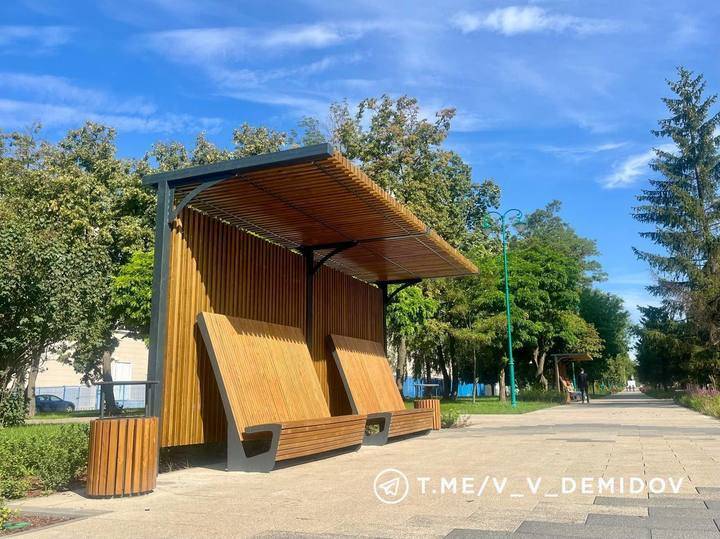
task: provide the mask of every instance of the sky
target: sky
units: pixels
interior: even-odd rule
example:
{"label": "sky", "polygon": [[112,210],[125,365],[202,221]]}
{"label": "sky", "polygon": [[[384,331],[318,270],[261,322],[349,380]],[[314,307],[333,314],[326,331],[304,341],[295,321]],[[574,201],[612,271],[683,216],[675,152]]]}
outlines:
{"label": "sky", "polygon": [[705,75],[710,92],[720,92],[720,1],[618,1],[564,0],[528,2],[347,1],[247,2],[223,0],[7,0],[0,4],[0,130],[26,130],[35,122],[43,123],[45,136],[54,140],[90,119],[116,127],[120,155],[139,158],[158,140],[177,140],[190,144],[201,130],[218,145],[229,145],[233,128],[245,122],[290,130],[306,115],[326,120],[329,103],[345,99],[352,105],[369,96],[408,94],[418,98],[424,115],[431,119],[439,108],[454,107],[457,111],[448,144],[472,166],[474,180],[494,179],[502,188],[502,207],[529,212],[555,199],[562,200],[562,216],[582,235],[596,240],[609,278],[598,286],[621,296],[635,321],[639,318],[636,306],[655,303],[645,288],[653,279],[645,264],[636,260],[631,247],[651,248],[637,233],[647,228],[631,219],[635,198],[653,174],[648,167],[653,147],[669,147],[650,133],[667,113],[660,98],[670,96],[666,82],[680,65]]}

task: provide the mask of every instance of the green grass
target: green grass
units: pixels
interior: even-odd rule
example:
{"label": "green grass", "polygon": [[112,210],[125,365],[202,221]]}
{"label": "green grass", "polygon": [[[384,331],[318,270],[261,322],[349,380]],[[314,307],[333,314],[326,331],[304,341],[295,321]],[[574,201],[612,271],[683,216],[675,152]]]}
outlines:
{"label": "green grass", "polygon": [[666,389],[646,389],[642,392],[647,396],[658,399],[675,399],[679,393],[672,389],[664,390]]}
{"label": "green grass", "polygon": [[[558,405],[559,403],[555,402],[537,401],[532,400],[528,401],[518,400],[516,409],[512,407],[509,400],[501,403],[497,397],[479,397],[474,404],[471,399],[461,398],[454,401],[446,400],[441,400],[441,412],[453,410],[462,415],[473,414],[520,414],[534,411]],[[406,408],[413,408],[413,401],[406,401]]]}
{"label": "green grass", "polygon": [[[99,417],[99,410],[82,410],[84,411],[64,412],[37,412],[33,419],[57,419],[81,417]],[[144,408],[131,408],[124,410],[122,416],[130,416],[144,413]]]}

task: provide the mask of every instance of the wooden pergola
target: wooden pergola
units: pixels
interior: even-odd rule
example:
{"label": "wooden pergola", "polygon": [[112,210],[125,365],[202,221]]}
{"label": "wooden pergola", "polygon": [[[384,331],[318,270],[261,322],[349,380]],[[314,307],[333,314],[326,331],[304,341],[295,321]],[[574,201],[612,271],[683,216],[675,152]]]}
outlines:
{"label": "wooden pergola", "polygon": [[[563,361],[568,361],[573,363],[573,369],[574,367],[574,362],[592,361],[592,357],[587,353],[563,353],[559,354],[554,354],[551,356],[554,360],[556,389],[561,392],[560,375],[560,366]],[[572,381],[575,385],[575,380]]]}
{"label": "wooden pergola", "polygon": [[[320,377],[325,378],[331,409],[347,408],[332,387],[340,382],[323,343],[329,325],[356,326],[354,337],[385,341],[385,309],[389,301],[388,285],[418,283],[421,279],[467,275],[478,271],[473,264],[329,144],[321,144],[150,175],[143,182],[155,188],[158,196],[149,378],[160,381],[150,411],[161,418],[162,446],[205,442],[209,438],[189,427],[190,433],[170,432],[168,423],[183,423],[177,414],[183,412],[170,394],[167,364],[182,355],[188,337],[176,337],[205,301],[216,312],[266,319],[303,327]],[[248,241],[259,255],[276,258],[269,276],[238,246]],[[208,301],[187,297],[187,291],[177,285],[182,280],[189,286],[204,286]],[[265,312],[254,312],[244,303],[248,297],[274,305]],[[325,283],[333,274],[346,290],[333,290]],[[184,373],[192,377],[202,361],[190,361]],[[233,275],[233,259],[244,267],[242,277]],[[170,415],[166,409],[169,405],[176,410]],[[281,309],[292,312],[292,316],[285,316]],[[192,276],[200,270],[207,275]],[[186,396],[196,399],[192,390]]]}
{"label": "wooden pergola", "polygon": [[[228,441],[228,461],[265,469],[279,459],[347,445],[363,434],[365,415],[354,415],[331,349],[330,335],[343,335],[380,351],[386,340],[385,309],[399,289],[389,293],[389,285],[409,286],[424,279],[468,275],[478,271],[473,264],[327,143],[146,176],[143,182],[157,191],[153,288],[148,380],[151,396],[146,404],[146,417],[136,423],[115,419],[98,419],[92,424],[88,492],[92,495],[128,495],[153,490],[159,448]],[[259,418],[269,410],[300,411],[311,399],[316,407],[314,417],[271,416],[275,451],[261,462],[242,454],[237,445],[251,430],[239,431],[255,419],[238,420],[252,407]],[[390,434],[423,429],[432,417],[423,411],[411,414],[384,409],[385,416],[396,418]],[[235,369],[235,350],[239,341],[270,343],[250,346],[249,351],[275,347],[275,356],[247,356],[243,371]],[[302,364],[305,381],[289,393],[290,386],[297,385]],[[232,395],[251,400],[244,409]],[[268,394],[268,401],[257,402],[259,394]],[[212,327],[227,328],[213,334]]]}

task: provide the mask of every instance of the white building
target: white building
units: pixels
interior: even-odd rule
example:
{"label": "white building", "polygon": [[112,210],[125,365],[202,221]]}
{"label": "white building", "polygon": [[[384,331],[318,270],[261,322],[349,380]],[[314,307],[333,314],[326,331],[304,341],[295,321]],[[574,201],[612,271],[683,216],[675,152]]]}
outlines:
{"label": "white building", "polygon": [[[89,387],[81,382],[82,375],[76,372],[72,365],[60,362],[49,357],[41,366],[36,381],[36,395],[51,394],[74,403],[77,410],[91,409],[99,407],[98,387],[94,386]],[[125,331],[116,331],[115,336],[118,340],[118,345],[112,355],[112,361],[111,374],[114,381],[147,381],[148,361],[148,349],[143,340],[131,336]],[[124,402],[126,407],[135,407],[144,405],[144,386],[116,387],[115,392],[116,399]]]}

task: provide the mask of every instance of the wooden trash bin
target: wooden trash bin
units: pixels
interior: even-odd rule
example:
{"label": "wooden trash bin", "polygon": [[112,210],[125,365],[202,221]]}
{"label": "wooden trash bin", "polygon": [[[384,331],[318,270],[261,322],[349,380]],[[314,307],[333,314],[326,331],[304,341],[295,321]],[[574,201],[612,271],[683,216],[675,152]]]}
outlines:
{"label": "wooden trash bin", "polygon": [[428,398],[424,399],[418,399],[414,401],[414,408],[426,408],[433,409],[434,412],[433,417],[433,430],[440,430],[441,426],[441,422],[440,401],[438,398]]}
{"label": "wooden trash bin", "polygon": [[117,417],[92,420],[90,427],[90,434],[86,491],[88,496],[101,497],[138,495],[150,492],[156,487],[157,467],[158,417]]}

